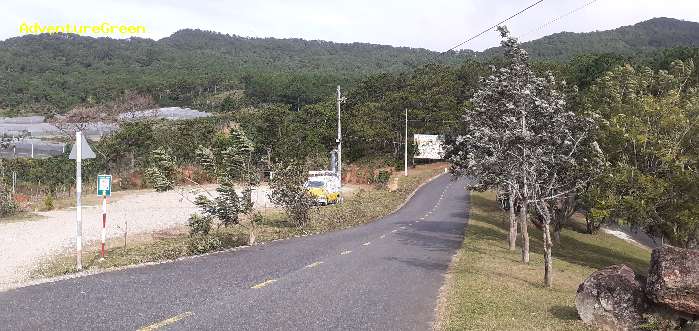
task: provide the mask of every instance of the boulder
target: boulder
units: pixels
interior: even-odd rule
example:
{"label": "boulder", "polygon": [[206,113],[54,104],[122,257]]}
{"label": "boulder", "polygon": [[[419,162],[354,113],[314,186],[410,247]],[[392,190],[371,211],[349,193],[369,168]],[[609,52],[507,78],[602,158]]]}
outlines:
{"label": "boulder", "polygon": [[675,310],[694,315],[699,315],[699,251],[690,249],[685,249],[668,246],[652,250],[651,260],[646,287],[646,294],[650,300],[656,303],[665,305]]}
{"label": "boulder", "polygon": [[579,316],[586,324],[602,330],[634,330],[645,321],[642,315],[648,306],[644,293],[644,280],[637,276],[632,269],[624,265],[615,265],[593,272],[578,288],[576,298],[576,306]]}

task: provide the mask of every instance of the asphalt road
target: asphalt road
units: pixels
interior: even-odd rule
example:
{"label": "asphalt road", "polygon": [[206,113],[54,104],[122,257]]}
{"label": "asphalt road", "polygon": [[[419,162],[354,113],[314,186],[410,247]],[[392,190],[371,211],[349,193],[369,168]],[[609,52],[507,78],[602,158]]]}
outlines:
{"label": "asphalt road", "polygon": [[468,211],[468,197],[463,180],[453,181],[449,175],[443,175],[422,187],[405,206],[395,213],[373,223],[347,230],[275,242],[237,250],[173,262],[76,278],[0,292],[0,330],[32,330],[41,329],[64,330],[133,330],[142,328],[178,330],[207,329],[266,330],[322,330],[337,329],[360,330],[428,330],[432,328],[439,290],[452,257],[462,242]]}

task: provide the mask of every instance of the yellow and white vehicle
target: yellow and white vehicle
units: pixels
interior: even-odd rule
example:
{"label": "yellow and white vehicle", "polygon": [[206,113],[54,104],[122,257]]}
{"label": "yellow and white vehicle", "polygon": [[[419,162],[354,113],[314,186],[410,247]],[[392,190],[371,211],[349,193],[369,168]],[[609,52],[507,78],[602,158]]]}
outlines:
{"label": "yellow and white vehicle", "polygon": [[309,173],[309,178],[304,186],[313,197],[317,204],[324,205],[341,202],[340,182],[338,178],[333,172],[325,171],[313,171]]}

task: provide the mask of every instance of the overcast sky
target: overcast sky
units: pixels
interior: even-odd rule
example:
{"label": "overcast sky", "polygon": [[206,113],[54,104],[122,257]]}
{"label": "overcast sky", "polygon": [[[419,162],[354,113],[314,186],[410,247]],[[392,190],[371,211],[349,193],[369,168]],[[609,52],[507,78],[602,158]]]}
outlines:
{"label": "overcast sky", "polygon": [[[158,39],[165,37],[180,29],[195,28],[252,37],[264,37],[318,39],[339,42],[362,42],[426,48],[439,51],[444,51],[535,2],[535,0],[403,0],[397,1],[363,0],[342,1],[326,0],[259,0],[237,1],[203,0],[155,0],[147,1],[125,0],[96,0],[86,1],[64,0],[16,0],[4,2],[0,11],[0,40],[20,35],[19,26],[24,22],[29,24],[56,25],[74,24],[93,25],[102,23],[144,25],[147,32],[143,37]],[[699,22],[699,0],[599,0],[582,10],[538,31],[531,32],[551,20],[585,4],[591,0],[544,0],[542,3],[507,23],[511,31],[525,41],[561,31],[584,32],[611,29],[656,17],[669,17]],[[491,32],[461,47],[479,50],[499,45],[497,33]],[[115,34],[110,37],[123,38],[128,36]]]}

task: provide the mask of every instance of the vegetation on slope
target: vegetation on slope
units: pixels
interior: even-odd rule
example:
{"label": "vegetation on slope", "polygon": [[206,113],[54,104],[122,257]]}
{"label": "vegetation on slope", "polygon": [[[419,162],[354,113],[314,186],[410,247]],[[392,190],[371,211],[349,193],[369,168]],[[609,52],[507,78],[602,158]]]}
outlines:
{"label": "vegetation on slope", "polygon": [[[75,104],[102,102],[115,99],[127,89],[152,94],[160,105],[192,105],[199,97],[237,89],[245,89],[251,98],[262,102],[278,101],[307,104],[318,100],[320,96],[331,95],[336,84],[346,85],[369,73],[409,70],[432,61],[435,54],[429,50],[358,43],[348,44],[297,39],[248,38],[198,30],[181,30],[166,38],[157,41],[138,38],[122,39],[96,38],[67,34],[28,35],[0,41],[0,105],[0,109],[13,109],[22,113],[30,112],[45,113],[52,111],[62,112]],[[451,64],[458,63],[465,55],[458,53],[451,53],[438,59]]]}
{"label": "vegetation on slope", "polygon": [[642,274],[647,274],[650,251],[604,233],[586,234],[582,222],[576,221],[562,231],[561,241],[553,251],[555,271],[553,288],[544,287],[540,277],[543,263],[543,234],[534,227],[531,231],[531,260],[529,265],[519,263],[520,252],[508,250],[508,215],[499,208],[493,192],[471,193],[469,224],[463,246],[457,254],[442,295],[438,328],[444,330],[590,330],[578,318],[574,300],[578,285],[594,271],[615,264],[625,264]]}
{"label": "vegetation on slope", "polygon": [[[28,35],[0,41],[0,108],[6,115],[63,113],[75,105],[101,103],[117,99],[128,90],[152,95],[159,105],[194,106],[201,109],[226,111],[260,103],[281,102],[297,108],[320,101],[326,97],[332,96],[336,85],[351,86],[371,74],[408,72],[427,64],[458,65],[477,54],[470,51],[438,53],[423,49],[356,43],[347,44],[298,39],[251,38],[198,30],[182,30],[158,41],[139,38],[122,39],[96,38],[67,34]],[[626,57],[679,46],[692,47],[699,44],[699,23],[660,18],[613,30],[589,33],[558,33],[523,45],[534,58],[540,60],[568,60],[583,54],[615,54]],[[498,47],[481,53],[479,58],[487,62],[501,52]]]}

